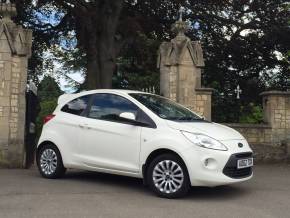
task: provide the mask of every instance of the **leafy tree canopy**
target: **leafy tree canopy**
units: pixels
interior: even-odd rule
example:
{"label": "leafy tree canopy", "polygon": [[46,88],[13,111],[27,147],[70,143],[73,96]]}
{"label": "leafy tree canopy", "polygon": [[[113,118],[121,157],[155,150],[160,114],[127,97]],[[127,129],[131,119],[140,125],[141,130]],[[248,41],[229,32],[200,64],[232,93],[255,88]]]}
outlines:
{"label": "leafy tree canopy", "polygon": [[193,40],[200,40],[202,44],[206,61],[203,77],[204,85],[215,88],[214,102],[214,118],[219,121],[228,121],[217,114],[221,110],[230,115],[237,104],[234,94],[235,87],[239,84],[243,90],[241,105],[246,106],[259,104],[260,98],[257,94],[266,89],[278,89],[285,90],[289,79],[289,34],[289,1],[283,0],[202,0],[171,1],[167,0],[84,0],[77,1],[70,0],[18,0],[16,2],[18,9],[17,21],[34,30],[33,57],[30,62],[30,76],[34,77],[42,71],[43,63],[47,64],[46,68],[53,65],[53,61],[47,60],[44,63],[42,53],[48,49],[54,54],[58,61],[64,63],[64,74],[73,70],[85,71],[86,81],[83,88],[110,87],[113,78],[113,85],[117,87],[141,87],[149,83],[159,84],[156,66],[156,52],[160,43],[165,40],[169,40],[173,36],[169,28],[175,20],[180,3],[187,9],[184,18],[191,24],[191,28],[187,35]]}

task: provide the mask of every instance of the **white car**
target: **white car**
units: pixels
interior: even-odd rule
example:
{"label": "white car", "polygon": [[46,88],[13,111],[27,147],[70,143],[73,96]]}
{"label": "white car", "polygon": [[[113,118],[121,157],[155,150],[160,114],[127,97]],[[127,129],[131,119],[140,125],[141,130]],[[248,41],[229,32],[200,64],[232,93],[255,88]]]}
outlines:
{"label": "white car", "polygon": [[46,178],[57,178],[63,175],[67,168],[80,169],[143,178],[144,183],[149,185],[151,189],[161,197],[172,198],[180,197],[186,194],[191,186],[208,186],[212,187],[240,182],[248,180],[252,177],[253,153],[244,137],[236,131],[226,126],[207,121],[188,109],[166,98],[156,95],[137,91],[121,90],[95,90],[72,94],[66,94],[59,97],[58,105],[52,115],[46,117],[41,136],[39,140],[37,151],[37,163],[41,175]]}

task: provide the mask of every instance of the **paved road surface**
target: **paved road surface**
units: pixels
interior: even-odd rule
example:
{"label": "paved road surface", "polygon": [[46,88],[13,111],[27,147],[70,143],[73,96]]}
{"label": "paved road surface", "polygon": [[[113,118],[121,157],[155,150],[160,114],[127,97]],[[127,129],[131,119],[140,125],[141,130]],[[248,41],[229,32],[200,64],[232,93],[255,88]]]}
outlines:
{"label": "paved road surface", "polygon": [[142,181],[137,179],[89,172],[69,172],[64,178],[57,180],[47,180],[40,177],[36,169],[24,170],[8,170],[4,169],[0,170],[0,218],[49,218],[53,217],[66,218],[96,218],[100,217],[109,218],[113,217],[136,218],[166,218],[180,218],[185,217],[198,218],[200,217],[205,218],[209,217],[220,218],[274,218],[272,217],[290,218],[290,165],[264,165],[255,167],[255,177],[250,181],[241,184],[230,186],[214,188],[192,188],[189,196],[183,199],[173,200],[163,199],[156,197],[146,188],[142,186]]}

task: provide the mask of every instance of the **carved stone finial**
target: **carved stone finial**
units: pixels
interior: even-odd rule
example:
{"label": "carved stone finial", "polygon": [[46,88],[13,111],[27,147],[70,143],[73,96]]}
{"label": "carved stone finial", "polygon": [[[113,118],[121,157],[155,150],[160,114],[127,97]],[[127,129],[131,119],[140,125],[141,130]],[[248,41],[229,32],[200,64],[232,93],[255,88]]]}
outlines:
{"label": "carved stone finial", "polygon": [[179,20],[177,21],[172,25],[171,30],[178,35],[176,36],[179,37],[184,37],[185,35],[185,31],[186,33],[189,28],[189,26],[187,22],[181,21]]}
{"label": "carved stone finial", "polygon": [[179,19],[172,25],[171,30],[178,35],[176,36],[179,37],[185,37],[185,33],[189,28],[189,27],[188,23],[182,20],[183,18],[183,13],[185,12],[185,8],[181,6],[178,12],[179,12]]}
{"label": "carved stone finial", "polygon": [[183,13],[185,12],[185,8],[181,6],[180,7],[178,13],[179,11],[179,21],[182,21],[183,17]]}
{"label": "carved stone finial", "polygon": [[2,16],[2,20],[11,21],[11,18],[17,15],[16,7],[15,4],[11,3],[11,1],[10,0],[6,0],[6,2],[1,2],[0,5],[0,15]]}

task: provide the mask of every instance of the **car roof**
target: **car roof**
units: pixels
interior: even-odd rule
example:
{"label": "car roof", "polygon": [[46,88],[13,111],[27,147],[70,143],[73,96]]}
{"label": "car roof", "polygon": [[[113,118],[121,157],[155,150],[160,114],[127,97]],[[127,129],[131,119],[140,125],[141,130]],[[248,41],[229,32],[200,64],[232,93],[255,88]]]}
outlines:
{"label": "car roof", "polygon": [[131,90],[115,89],[96,89],[94,90],[84,91],[77,93],[74,94],[87,94],[102,93],[117,93],[122,94],[137,93],[146,93],[144,92],[135,90]]}
{"label": "car roof", "polygon": [[92,94],[99,93],[106,93],[119,94],[123,95],[121,94],[137,93],[141,93],[148,94],[150,93],[147,93],[135,90],[131,90],[113,89],[98,89],[94,90],[84,91],[80,92],[71,94],[65,94],[61,95],[58,99],[58,105],[66,103],[80,96]]}

